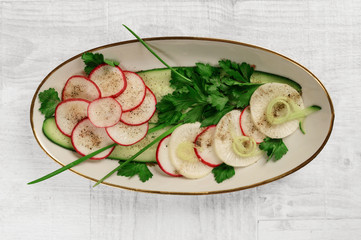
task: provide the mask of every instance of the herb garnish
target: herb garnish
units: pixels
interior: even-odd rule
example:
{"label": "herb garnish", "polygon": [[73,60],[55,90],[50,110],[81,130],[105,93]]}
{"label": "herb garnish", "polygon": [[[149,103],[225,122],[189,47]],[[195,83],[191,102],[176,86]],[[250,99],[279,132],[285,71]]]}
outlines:
{"label": "herb garnish", "polygon": [[282,139],[274,139],[267,137],[262,141],[264,142],[260,143],[259,148],[267,153],[268,158],[267,161],[271,160],[273,157],[275,162],[276,161],[282,158],[288,151],[288,149],[284,143]]}
{"label": "herb garnish", "polygon": [[50,88],[47,90],[42,91],[44,92],[39,93],[39,99],[41,103],[41,107],[39,109],[41,113],[45,115],[45,118],[48,118],[54,115],[56,107],[60,101],[60,98],[58,97],[58,93],[54,88]]}
{"label": "herb garnish", "polygon": [[[136,175],[138,175],[139,179],[143,182],[145,182],[149,180],[153,175],[148,168],[146,164],[147,163],[131,162],[129,163],[120,169],[118,170],[117,175],[120,176],[132,177]],[[121,162],[119,163],[124,163],[122,162]]]}
{"label": "herb garnish", "polygon": [[119,65],[119,62],[114,60],[104,59],[104,57],[103,55],[104,54],[87,52],[82,54],[82,57],[81,57],[85,65],[84,69],[85,73],[89,75],[91,71],[99,65],[104,64],[104,63],[114,67]]}
{"label": "herb garnish", "polygon": [[219,183],[223,182],[223,181],[231,178],[235,175],[235,171],[234,167],[228,165],[224,163],[222,163],[222,164],[214,168],[213,168],[212,172],[217,183]]}

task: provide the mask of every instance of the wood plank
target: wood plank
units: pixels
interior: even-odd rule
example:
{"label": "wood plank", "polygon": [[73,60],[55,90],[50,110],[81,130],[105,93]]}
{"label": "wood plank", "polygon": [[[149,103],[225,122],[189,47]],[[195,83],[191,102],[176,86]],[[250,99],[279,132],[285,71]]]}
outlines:
{"label": "wood plank", "polygon": [[361,238],[361,230],[360,226],[361,222],[361,219],[328,219],[322,220],[316,219],[318,220],[286,220],[264,221],[260,221],[258,225],[258,240],[275,240],[281,239],[304,240],[309,240],[313,239],[322,240],[337,240],[342,239],[357,240]]}
{"label": "wood plank", "polygon": [[[151,239],[256,239],[256,208],[255,189],[239,192],[220,195],[200,196],[177,196],[159,195],[139,193],[131,193],[103,187],[94,191],[92,197],[92,219],[91,223],[92,236],[96,239],[103,237],[110,239],[140,239],[146,237]],[[112,229],[112,231],[106,231],[103,229]]]}

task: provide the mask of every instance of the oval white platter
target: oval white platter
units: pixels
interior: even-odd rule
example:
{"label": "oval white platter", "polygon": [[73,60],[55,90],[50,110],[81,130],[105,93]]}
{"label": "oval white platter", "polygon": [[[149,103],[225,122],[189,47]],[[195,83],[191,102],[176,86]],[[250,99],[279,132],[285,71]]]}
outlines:
{"label": "oval white platter", "polygon": [[[170,66],[194,66],[197,61],[217,65],[218,61],[224,58],[239,62],[245,62],[256,65],[257,70],[276,74],[290,78],[299,83],[302,87],[305,106],[316,105],[322,106],[322,110],[309,116],[305,122],[306,136],[298,130],[290,136],[284,139],[289,151],[282,159],[276,162],[272,161],[266,163],[265,158],[246,168],[237,168],[234,177],[219,184],[214,179],[213,174],[198,180],[171,177],[163,173],[157,165],[149,168],[154,175],[150,180],[144,183],[136,177],[130,178],[114,175],[107,179],[104,184],[125,189],[153,193],[176,194],[205,194],[222,193],[255,187],[281,178],[296,171],[304,166],[317,156],[325,145],[331,133],[334,120],[334,110],[329,94],[323,85],[309,70],[292,60],[275,52],[255,46],[238,42],[220,39],[185,37],[163,37],[144,39]],[[60,93],[66,81],[70,76],[78,74],[84,75],[83,69],[84,65],[81,59],[81,53],[61,64],[48,74],[39,86],[34,95],[31,106],[30,119],[34,135],[40,146],[50,157],[61,165],[65,165],[81,157],[74,152],[60,147],[48,140],[42,132],[42,125],[44,117],[39,111],[40,103],[38,99],[38,93],[49,88],[54,88]],[[122,69],[132,71],[138,71],[164,67],[157,59],[136,40],[131,40],[98,47],[87,51],[102,53],[108,59],[118,60]],[[117,161],[105,159],[100,161],[88,160],[71,169],[75,173],[92,180],[97,181],[118,165]],[[47,173],[39,173],[39,176]]]}

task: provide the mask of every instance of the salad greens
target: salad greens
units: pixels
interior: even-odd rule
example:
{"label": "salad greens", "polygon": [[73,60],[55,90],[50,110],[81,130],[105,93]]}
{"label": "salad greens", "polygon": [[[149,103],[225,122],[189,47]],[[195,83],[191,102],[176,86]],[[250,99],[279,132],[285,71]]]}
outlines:
{"label": "salad greens", "polygon": [[247,63],[238,64],[229,60],[220,60],[218,64],[222,67],[215,67],[208,64],[200,63],[196,63],[196,67],[177,68],[177,72],[193,80],[192,83],[181,81],[179,76],[173,72],[170,83],[173,88],[175,89],[173,93],[165,96],[162,99],[157,105],[159,119],[158,124],[166,123],[170,125],[177,123],[183,114],[185,123],[201,122],[201,127],[217,124],[221,117],[233,109],[246,107],[249,103],[250,98],[253,93],[261,84],[257,83],[250,83],[250,77],[253,72],[253,68]]}

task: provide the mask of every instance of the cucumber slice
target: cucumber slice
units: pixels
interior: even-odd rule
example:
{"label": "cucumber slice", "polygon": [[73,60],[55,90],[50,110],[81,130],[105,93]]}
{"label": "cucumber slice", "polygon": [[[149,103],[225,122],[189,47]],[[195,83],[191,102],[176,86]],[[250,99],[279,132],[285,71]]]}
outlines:
{"label": "cucumber slice", "polygon": [[[108,158],[112,159],[121,160],[126,160],[132,156],[147,145],[152,141],[170,128],[171,127],[167,127],[152,133],[147,134],[147,135],[144,139],[133,145],[129,146],[123,146],[117,145],[114,150]],[[153,146],[148,149],[136,158],[135,161],[140,162],[156,162],[156,155],[157,145],[159,144],[154,144]],[[150,128],[151,128],[155,125],[150,125],[149,129]]]}
{"label": "cucumber slice", "polygon": [[[108,159],[121,160],[126,160],[153,140],[164,132],[170,128],[168,127],[163,129],[149,134],[142,140],[136,144],[129,146],[119,146],[121,145],[116,146],[111,155],[107,157]],[[44,120],[42,129],[44,134],[49,140],[58,145],[64,148],[75,151],[71,142],[71,139],[60,132],[57,127],[55,122],[55,118],[51,117]],[[137,158],[133,161],[140,162],[156,162],[156,153],[157,143],[143,153]],[[150,128],[154,126],[153,124]]]}
{"label": "cucumber slice", "polygon": [[251,76],[250,81],[253,83],[270,83],[274,82],[287,84],[292,87],[300,93],[302,93],[302,87],[296,82],[288,78],[270,73],[268,73],[260,71],[255,71]]}
{"label": "cucumber slice", "polygon": [[154,94],[158,103],[162,98],[162,97],[168,94],[171,94],[174,90],[170,85],[171,74],[171,70],[167,69],[151,69],[153,70],[142,71],[137,73],[143,80],[146,85]]}
{"label": "cucumber slice", "polygon": [[[175,90],[170,86],[171,73],[171,70],[161,68],[163,69],[154,69],[138,72],[137,73],[143,80],[146,85],[154,94],[158,103],[164,96],[171,93]],[[152,118],[149,121],[149,123],[156,123],[158,120],[158,115],[157,111],[156,111]]]}
{"label": "cucumber slice", "polygon": [[44,120],[42,128],[44,134],[49,140],[58,145],[67,149],[75,151],[74,150],[74,149],[71,142],[71,138],[67,136],[60,132],[56,125],[55,119],[56,118],[52,117]]}

